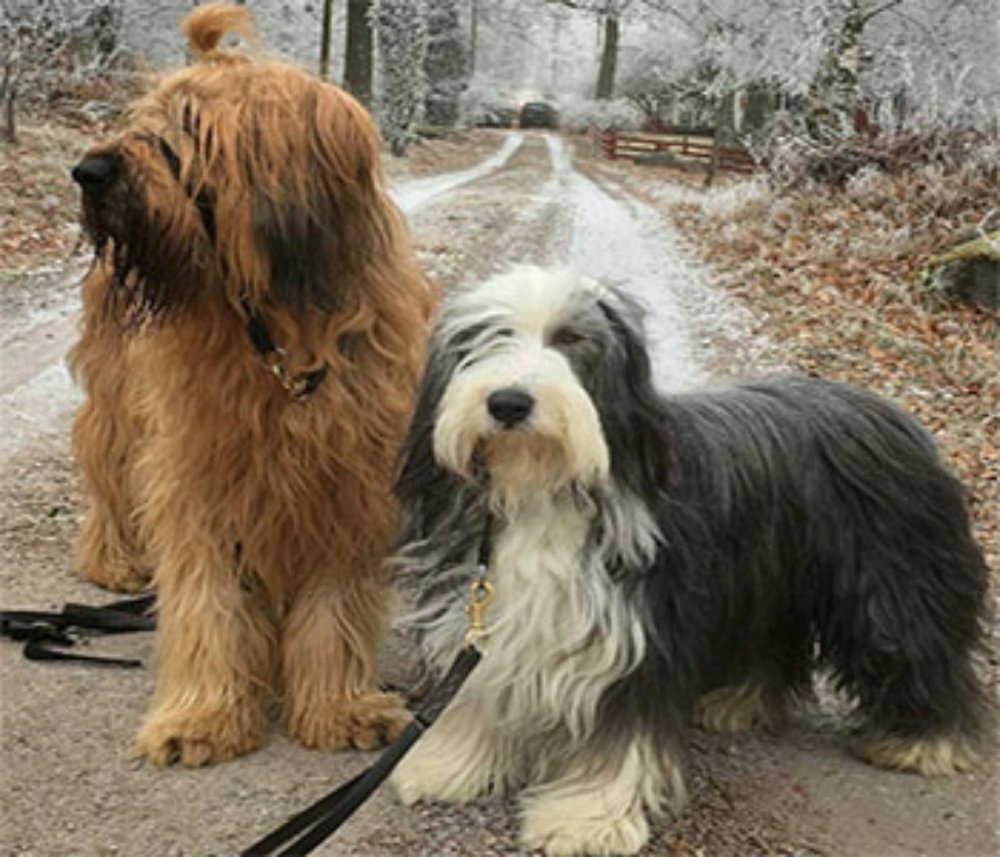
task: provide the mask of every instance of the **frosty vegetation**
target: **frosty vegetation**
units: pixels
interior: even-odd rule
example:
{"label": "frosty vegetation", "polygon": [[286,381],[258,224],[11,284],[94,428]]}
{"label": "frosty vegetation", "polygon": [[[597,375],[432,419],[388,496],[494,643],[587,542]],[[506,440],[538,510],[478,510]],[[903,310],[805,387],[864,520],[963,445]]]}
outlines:
{"label": "frosty vegetation", "polygon": [[380,78],[377,90],[377,113],[385,136],[394,154],[403,155],[412,137],[412,128],[422,106],[425,87],[424,70],[427,42],[424,8],[421,0],[375,0],[371,10],[373,24],[376,34],[379,62],[378,69]]}
{"label": "frosty vegetation", "polygon": [[[854,134],[894,133],[931,128],[997,130],[1000,101],[996,0],[336,0],[333,4],[330,77],[343,81],[348,10],[362,3],[375,34],[371,103],[395,148],[402,152],[417,123],[448,126],[473,120],[498,107],[514,109],[526,100],[551,100],[574,130],[591,122],[612,127],[640,124],[709,127],[731,120],[739,134],[747,114],[764,114],[767,127],[818,141],[839,140]],[[4,108],[2,128],[12,135],[17,99],[59,98],[99,81],[184,61],[177,24],[192,7],[192,0],[2,0],[0,15],[0,96]],[[244,0],[255,16],[266,46],[314,71],[319,67],[322,8],[332,0]]]}

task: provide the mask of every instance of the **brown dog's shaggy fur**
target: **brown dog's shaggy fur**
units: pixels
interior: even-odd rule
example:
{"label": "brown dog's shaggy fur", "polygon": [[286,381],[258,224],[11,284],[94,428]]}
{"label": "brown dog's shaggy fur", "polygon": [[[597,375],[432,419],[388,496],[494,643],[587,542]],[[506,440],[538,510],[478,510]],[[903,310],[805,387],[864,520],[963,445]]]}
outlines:
{"label": "brown dog's shaggy fur", "polygon": [[202,764],[230,758],[257,748],[265,738],[267,701],[275,693],[283,698],[288,731],[310,748],[371,747],[399,731],[407,716],[396,696],[377,692],[375,660],[389,594],[379,567],[396,516],[391,494],[392,469],[423,356],[425,327],[435,294],[418,269],[403,220],[387,196],[380,172],[377,132],[367,112],[348,95],[285,64],[248,58],[216,47],[225,32],[249,32],[249,17],[241,7],[205,6],[183,24],[197,63],[169,76],[131,108],[123,134],[90,152],[73,172],[83,190],[84,226],[96,245],[95,263],[84,284],[84,322],[70,361],[88,396],[73,426],[74,447],[91,504],[78,545],[78,565],[89,579],[115,590],[135,590],[154,579],[158,605],[158,662],[155,700],[137,738],[136,751],[157,764]]}

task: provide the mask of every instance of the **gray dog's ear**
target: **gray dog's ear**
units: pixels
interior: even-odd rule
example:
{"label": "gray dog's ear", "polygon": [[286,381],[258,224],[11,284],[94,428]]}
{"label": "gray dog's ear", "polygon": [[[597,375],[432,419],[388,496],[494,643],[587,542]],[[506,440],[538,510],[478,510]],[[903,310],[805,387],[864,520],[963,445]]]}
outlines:
{"label": "gray dog's ear", "polygon": [[434,429],[441,400],[461,357],[444,335],[440,322],[432,334],[426,363],[410,427],[400,453],[396,491],[402,507],[403,526],[402,541],[410,541],[427,537],[448,514],[462,488],[463,479],[438,464],[434,450]]}
{"label": "gray dog's ear", "polygon": [[615,345],[599,371],[583,381],[593,399],[604,404],[601,410],[602,429],[612,454],[611,467],[614,478],[644,498],[654,496],[673,480],[676,464],[670,440],[670,415],[655,387],[643,326],[643,309],[625,294],[613,290],[597,302],[614,335]]}

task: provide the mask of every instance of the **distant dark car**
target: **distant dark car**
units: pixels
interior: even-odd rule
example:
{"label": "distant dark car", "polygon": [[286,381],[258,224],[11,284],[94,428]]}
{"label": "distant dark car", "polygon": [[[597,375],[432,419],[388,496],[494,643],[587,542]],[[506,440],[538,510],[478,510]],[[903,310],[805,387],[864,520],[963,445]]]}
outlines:
{"label": "distant dark car", "polygon": [[527,102],[520,109],[518,124],[520,128],[558,128],[558,115],[556,109],[550,104],[543,102]]}
{"label": "distant dark car", "polygon": [[482,110],[480,114],[476,117],[475,124],[480,127],[507,128],[513,127],[514,122],[516,115],[516,111],[510,107],[490,107]]}

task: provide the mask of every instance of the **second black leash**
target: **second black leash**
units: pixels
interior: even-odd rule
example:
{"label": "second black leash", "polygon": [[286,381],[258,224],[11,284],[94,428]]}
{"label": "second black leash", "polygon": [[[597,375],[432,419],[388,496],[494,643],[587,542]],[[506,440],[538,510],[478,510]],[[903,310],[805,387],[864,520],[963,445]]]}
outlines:
{"label": "second black leash", "polygon": [[[413,721],[393,744],[389,746],[371,766],[335,790],[291,818],[280,827],[241,852],[241,857],[268,857],[274,853],[282,857],[301,857],[310,853],[338,829],[389,775],[408,750],[436,719],[458,691],[481,657],[479,650],[471,646],[464,646],[441,681],[434,686],[415,715]],[[284,850],[275,851],[297,836]]]}
{"label": "second black leash", "polygon": [[155,594],[149,594],[98,606],[69,603],[59,612],[31,610],[0,610],[0,636],[24,643],[24,657],[34,661],[70,661],[100,666],[134,668],[142,666],[138,659],[85,654],[66,650],[93,636],[115,635],[154,630],[155,618],[150,614],[155,604]]}
{"label": "second black leash", "polygon": [[[486,580],[492,549],[492,516],[487,514],[477,553],[475,577],[472,584],[466,609],[469,619],[469,626],[463,646],[443,678],[429,691],[410,724],[393,744],[386,749],[373,764],[350,780],[292,817],[278,828],[243,851],[239,857],[303,857],[311,852],[342,826],[389,775],[409,749],[436,720],[461,687],[483,656],[481,644],[488,635],[484,622],[485,611],[494,598],[493,586]],[[275,850],[290,843],[280,851]]]}

